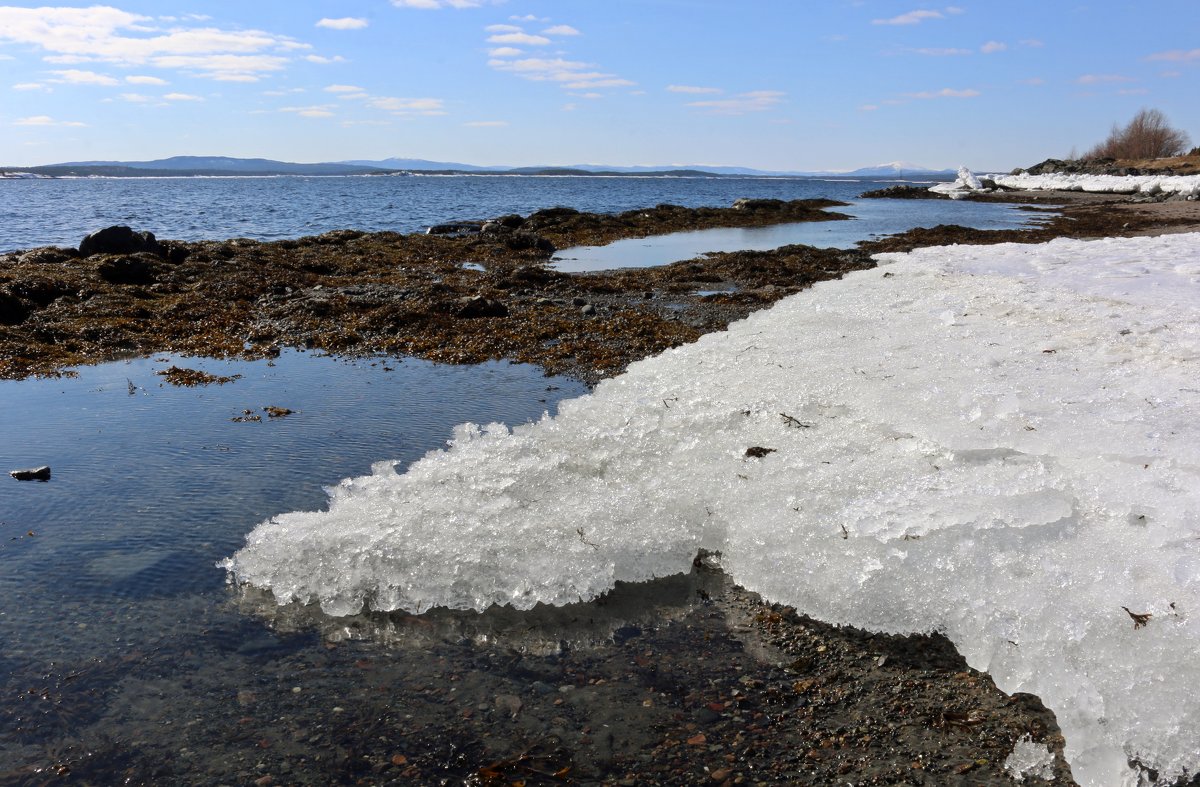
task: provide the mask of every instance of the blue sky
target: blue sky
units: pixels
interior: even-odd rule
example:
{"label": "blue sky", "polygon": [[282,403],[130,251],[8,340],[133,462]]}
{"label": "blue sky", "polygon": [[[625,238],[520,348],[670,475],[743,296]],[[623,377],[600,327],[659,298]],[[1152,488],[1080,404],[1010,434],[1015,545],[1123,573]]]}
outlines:
{"label": "blue sky", "polygon": [[498,165],[598,163],[739,165],[775,170],[848,169],[897,159],[933,167],[1007,169],[1086,148],[1143,107],[1159,108],[1200,145],[1200,7],[1196,0],[1075,2],[1054,0],[953,0],[953,4],[889,0],[330,0],[193,1],[115,0],[113,5],[0,5],[0,164],[30,165],[88,159],[132,160],[194,154],[318,161],[404,157]]}

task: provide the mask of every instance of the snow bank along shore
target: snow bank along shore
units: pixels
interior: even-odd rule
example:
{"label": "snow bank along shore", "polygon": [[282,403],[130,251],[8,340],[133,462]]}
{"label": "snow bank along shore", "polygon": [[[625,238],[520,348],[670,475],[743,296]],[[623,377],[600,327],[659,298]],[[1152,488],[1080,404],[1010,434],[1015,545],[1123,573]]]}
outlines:
{"label": "snow bank along shore", "polygon": [[687,571],[698,548],[718,551],[736,582],[822,620],[890,632],[942,632],[1004,691],[1036,693],[1057,715],[1075,777],[1084,785],[1113,785],[1130,778],[1129,760],[1157,769],[1165,781],[1200,771],[1200,658],[1200,314],[1200,233],[1147,238],[931,248],[880,257],[881,267],[817,285],[718,333],[638,364],[534,425],[459,426],[450,450],[432,453],[400,475],[387,462],[330,490],[329,511],[287,513],[255,528],[243,549],[223,563],[234,579],[272,590],[279,601],[317,602],[332,615],[375,609],[557,604],[600,595],[617,582]]}
{"label": "snow bank along shore", "polygon": [[[963,166],[954,182],[934,185],[929,191],[948,195],[954,198],[962,198],[973,192],[993,190],[995,186],[1024,190],[1047,190],[1123,194],[1137,194],[1151,196],[1165,194],[1190,199],[1200,198],[1200,175],[1174,176],[1153,175],[1124,176],[1059,173],[1038,175],[1024,174],[1012,175],[990,174],[979,177]],[[989,186],[986,181],[990,181],[994,186]]]}

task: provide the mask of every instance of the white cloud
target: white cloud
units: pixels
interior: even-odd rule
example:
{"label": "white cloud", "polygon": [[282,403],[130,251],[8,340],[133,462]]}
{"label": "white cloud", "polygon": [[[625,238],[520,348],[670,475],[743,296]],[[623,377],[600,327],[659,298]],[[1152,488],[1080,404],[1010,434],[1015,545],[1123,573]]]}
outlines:
{"label": "white cloud", "polygon": [[540,18],[532,14],[528,14],[521,16],[514,15],[509,17],[512,21],[527,22],[538,22],[545,23],[551,20],[548,18]]}
{"label": "white cloud", "polygon": [[[211,27],[186,27],[156,28],[152,18],[123,11],[109,6],[19,8],[0,5],[0,41],[35,46],[48,53],[44,59],[57,64],[101,62],[125,66],[151,65],[160,68],[177,68],[196,72],[200,76],[219,80],[256,81],[263,73],[282,69],[288,59],[276,53],[307,49],[308,45],[285,36],[257,30],[223,30]],[[194,15],[185,17],[189,24],[205,20]]]}
{"label": "white cloud", "polygon": [[1045,84],[1045,79],[1038,77],[1033,77],[1021,81],[1023,82],[1021,83],[1033,86],[1037,86]]}
{"label": "white cloud", "polygon": [[981,95],[980,91],[973,89],[965,89],[959,90],[946,88],[936,91],[926,91],[903,94],[908,97],[918,99],[957,98],[972,98]]}
{"label": "white cloud", "polygon": [[1193,49],[1191,50],[1171,50],[1153,54],[1147,57],[1147,60],[1156,61],[1181,62],[1200,61],[1200,49]]}
{"label": "white cloud", "polygon": [[77,127],[86,127],[85,123],[70,121],[57,121],[49,116],[41,115],[17,119],[12,125],[21,126],[34,126],[43,127],[54,126]]}
{"label": "white cloud", "polygon": [[579,30],[569,25],[557,25],[542,31],[543,35],[556,36],[577,36],[581,34]]}
{"label": "white cloud", "polygon": [[110,76],[90,71],[73,69],[52,71],[58,78],[49,81],[71,84],[107,86],[114,86],[120,84],[118,80]]}
{"label": "white cloud", "polygon": [[431,98],[411,98],[377,97],[369,99],[368,103],[371,107],[400,115],[411,115],[434,116],[446,114],[444,104],[444,100]]}
{"label": "white cloud", "polygon": [[510,124],[506,121],[471,121],[463,124],[464,126],[477,128],[496,127],[506,127]]}
{"label": "white cloud", "polygon": [[163,86],[169,84],[167,81],[156,77],[144,75],[133,75],[125,77],[125,81],[129,84]]}
{"label": "white cloud", "polygon": [[592,76],[579,79],[577,81],[565,82],[562,87],[571,90],[588,90],[604,88],[627,87],[636,85],[630,80],[616,77]]}
{"label": "white cloud", "polygon": [[876,19],[872,20],[872,24],[879,25],[911,25],[918,24],[927,19],[941,19],[945,17],[941,12],[930,10],[915,10],[895,17],[884,19]]}
{"label": "white cloud", "polygon": [[1024,39],[1019,42],[1020,46],[1028,48],[1040,48],[1044,46],[1044,42],[1038,39]]}
{"label": "white cloud", "polygon": [[315,55],[307,55],[304,59],[310,63],[319,64],[329,64],[347,62],[345,57],[338,55],[330,57]]}
{"label": "white cloud", "polygon": [[153,97],[142,94],[132,93],[123,93],[119,96],[124,100],[133,103],[148,103],[154,100]]}
{"label": "white cloud", "polygon": [[879,108],[879,106],[874,104],[864,104],[859,107],[859,110],[868,112],[871,111],[877,111]]}
{"label": "white cloud", "polygon": [[163,95],[163,99],[170,101],[183,101],[194,102],[205,101],[202,97],[190,94],[174,92]]}
{"label": "white cloud", "polygon": [[517,44],[533,46],[542,46],[551,44],[551,40],[543,36],[534,35],[522,32],[510,32],[493,35],[487,39],[489,43],[504,44]]}
{"label": "white cloud", "polygon": [[1145,95],[1149,93],[1149,90],[1145,88],[1130,88],[1126,89],[1117,90],[1119,95]]}
{"label": "white cloud", "polygon": [[1105,74],[1086,74],[1076,79],[1077,83],[1086,85],[1101,84],[1125,83],[1134,82],[1132,78],[1123,75]]}
{"label": "white cloud", "polygon": [[363,88],[357,86],[349,85],[334,84],[328,86],[323,89],[325,92],[346,94],[361,93],[365,92]]}
{"label": "white cloud", "polygon": [[46,86],[40,83],[19,83],[11,86],[12,90],[22,91],[43,90],[47,89]]}
{"label": "white cloud", "polygon": [[338,30],[354,30],[366,28],[369,24],[368,20],[362,18],[348,17],[340,18],[322,18],[316,23],[316,27]]}
{"label": "white cloud", "polygon": [[519,26],[506,24],[493,24],[484,28],[486,32],[493,33],[523,32],[523,28]]}
{"label": "white cloud", "polygon": [[989,41],[980,47],[980,51],[985,54],[991,54],[1007,50],[1007,44],[996,41]]}
{"label": "white cloud", "polygon": [[303,117],[314,118],[325,118],[334,117],[335,113],[330,110],[335,107],[332,105],[313,105],[315,106],[295,107],[284,107],[279,110],[280,112],[293,113]]}
{"label": "white cloud", "polygon": [[760,90],[741,94],[729,99],[719,99],[691,102],[687,106],[708,110],[714,114],[737,115],[769,110],[782,103],[786,94],[779,91]]}
{"label": "white cloud", "polygon": [[683,85],[668,85],[666,90],[670,92],[689,94],[715,94],[723,92],[720,88]]}
{"label": "white cloud", "polygon": [[524,54],[523,50],[511,47],[497,47],[489,50],[488,55],[493,58],[516,57]]}

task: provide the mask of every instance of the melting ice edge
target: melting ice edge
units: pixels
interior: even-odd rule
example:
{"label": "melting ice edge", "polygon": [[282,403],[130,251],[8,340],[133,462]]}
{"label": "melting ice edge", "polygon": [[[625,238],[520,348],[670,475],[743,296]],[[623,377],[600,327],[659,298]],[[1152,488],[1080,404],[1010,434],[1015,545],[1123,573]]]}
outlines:
{"label": "melting ice edge", "polygon": [[[1002,691],[1036,693],[1057,715],[1074,775],[1081,784],[1113,784],[1130,778],[1130,758],[1155,768],[1166,781],[1200,771],[1200,694],[1186,689],[1200,680],[1200,363],[1200,233],[1150,238],[933,248],[879,257],[882,267],[817,285],[721,332],[638,364],[533,425],[460,425],[449,450],[429,454],[401,476],[387,462],[330,490],[329,511],[286,513],[256,527],[244,548],[222,563],[235,580],[271,590],[279,601],[317,602],[334,616],[374,609],[528,607],[594,598],[614,585],[686,571],[699,548],[722,552],[725,569],[746,588],[827,621],[894,633],[941,631],[974,667],[988,671]],[[776,449],[760,457],[746,456],[751,447]]]}

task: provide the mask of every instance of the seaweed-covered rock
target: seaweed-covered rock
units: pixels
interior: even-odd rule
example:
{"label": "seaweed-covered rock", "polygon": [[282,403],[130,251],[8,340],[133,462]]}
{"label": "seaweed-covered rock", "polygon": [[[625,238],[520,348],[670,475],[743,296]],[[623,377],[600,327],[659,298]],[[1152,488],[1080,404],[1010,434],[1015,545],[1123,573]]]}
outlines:
{"label": "seaweed-covered rock", "polygon": [[106,228],[90,234],[81,241],[79,251],[82,256],[91,256],[97,254],[131,254],[142,252],[161,255],[161,247],[153,233],[148,231],[136,232],[127,226],[118,225]]}
{"label": "seaweed-covered rock", "polygon": [[504,317],[508,316],[509,311],[503,303],[483,296],[478,295],[471,297],[467,297],[460,300],[456,313],[460,318],[475,318]]}
{"label": "seaweed-covered rock", "polygon": [[17,325],[24,321],[30,312],[27,305],[18,297],[4,290],[0,290],[0,325]]}
{"label": "seaweed-covered rock", "polygon": [[98,266],[97,271],[101,278],[110,283],[117,284],[152,284],[156,282],[159,271],[159,260],[151,254],[141,253],[132,256],[108,258]]}

